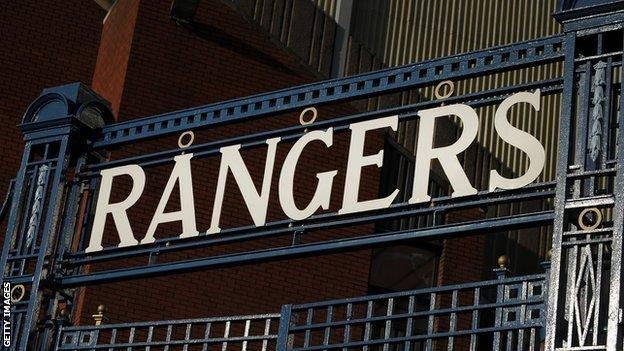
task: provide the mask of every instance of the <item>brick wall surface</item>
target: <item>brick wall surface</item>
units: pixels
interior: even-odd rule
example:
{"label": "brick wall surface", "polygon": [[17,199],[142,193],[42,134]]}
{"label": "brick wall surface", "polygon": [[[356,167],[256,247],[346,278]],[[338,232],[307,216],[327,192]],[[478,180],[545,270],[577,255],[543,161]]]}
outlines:
{"label": "brick wall surface", "polygon": [[[109,101],[119,120],[126,120],[292,86],[312,81],[315,77],[230,8],[215,0],[202,0],[193,28],[177,26],[168,18],[170,0],[120,0],[104,20],[105,13],[91,1],[69,1],[61,3],[44,0],[2,4],[0,15],[0,54],[3,59],[0,111],[3,117],[0,150],[5,165],[0,172],[0,192],[17,171],[23,146],[16,125],[27,106],[43,88],[75,81],[84,82]],[[282,303],[296,303],[367,294],[370,252],[363,250],[349,253],[326,255],[109,284],[80,288],[73,317],[76,322],[91,323],[97,305],[106,304],[111,322],[198,317],[269,312],[277,312]],[[319,145],[310,148],[302,158],[295,191],[303,205],[312,195],[316,185],[315,173],[335,169],[344,170],[349,133],[336,135],[331,154]],[[476,279],[482,260],[471,260],[465,249],[467,244],[474,253],[484,247],[480,239],[446,240],[442,256],[439,284]],[[193,173],[199,230],[205,230],[209,223],[219,158],[208,158],[194,163]],[[138,204],[129,213],[137,239],[142,238],[171,169],[169,165],[151,170],[146,191]],[[216,139],[298,124],[298,112],[251,121],[197,132],[197,142]],[[230,177],[221,222],[223,228],[251,223],[247,208]],[[176,147],[177,135],[152,141],[133,144],[112,153],[112,159]],[[262,176],[265,148],[243,153],[257,186]],[[379,186],[379,173],[371,167],[363,174],[361,199],[376,197]],[[216,254],[261,248],[257,243],[245,243],[212,250],[172,255],[172,259],[188,258],[192,255]],[[370,233],[372,225],[313,234],[319,239]],[[320,119],[357,112],[351,103],[319,108]],[[345,173],[340,171],[335,180],[331,211],[339,209]],[[384,145],[381,133],[371,133],[365,154],[374,153]],[[283,218],[275,192],[270,199],[268,221]],[[160,227],[156,237],[170,236],[180,229],[174,224]],[[287,143],[280,145],[276,162],[276,171],[289,148]],[[114,243],[115,235],[109,220],[106,241]],[[273,190],[277,189],[278,171],[273,176]],[[115,196],[123,198],[123,181]]]}
{"label": "brick wall surface", "polygon": [[105,12],[92,1],[70,0],[61,2],[50,0],[25,0],[23,1],[3,1],[0,7],[0,116],[2,123],[0,137],[0,154],[2,161],[0,172],[0,198],[4,199],[10,179],[15,177],[20,165],[23,148],[22,135],[17,126],[30,103],[35,99],[44,88],[79,81],[90,84],[96,60],[102,21]]}
{"label": "brick wall surface", "polygon": [[[233,10],[218,1],[203,1],[196,16],[197,23],[191,28],[176,26],[168,17],[170,0],[155,1],[137,1],[114,7],[105,22],[93,85],[96,91],[111,101],[120,121],[287,87],[316,79],[267,38],[258,33]],[[82,289],[81,298],[83,303],[73,316],[88,324],[98,304],[106,304],[111,321],[161,319],[269,312],[277,312],[281,304],[311,301],[365,294],[368,288],[369,250],[350,253],[281,261],[104,285]],[[348,133],[335,137],[330,160],[317,154],[327,151],[322,147],[312,147],[300,162],[296,192],[302,199],[310,199],[316,186],[316,172],[345,168]],[[200,231],[208,228],[218,168],[218,157],[192,161],[198,227]],[[130,214],[135,234],[140,240],[149,222],[171,169],[169,165],[150,171],[148,189]],[[197,132],[196,142],[249,133],[263,129],[283,127],[298,123],[298,113],[293,113]],[[223,228],[251,223],[248,211],[233,181],[230,177],[221,222]],[[138,143],[113,153],[113,158],[175,147],[177,135],[154,142]],[[242,153],[257,185],[262,177],[266,148]],[[372,168],[362,180],[362,199],[376,196],[379,182],[378,173]],[[283,218],[276,195],[278,174],[276,170],[267,220]],[[356,112],[353,107],[347,104],[319,109],[320,118]],[[331,210],[339,209],[344,174],[336,177]],[[212,254],[259,248],[258,244],[241,244],[202,253]],[[157,232],[156,237],[170,236],[180,230],[176,223],[170,226],[164,225]],[[372,153],[382,147],[380,136],[372,136],[367,152]],[[288,149],[286,144],[278,149],[277,170]],[[339,237],[340,231],[319,234],[326,237]],[[370,232],[372,227],[347,229]],[[119,11],[136,11],[135,15],[115,13]],[[114,241],[115,232],[111,230],[106,235]],[[173,258],[187,258],[190,254],[182,253]]]}

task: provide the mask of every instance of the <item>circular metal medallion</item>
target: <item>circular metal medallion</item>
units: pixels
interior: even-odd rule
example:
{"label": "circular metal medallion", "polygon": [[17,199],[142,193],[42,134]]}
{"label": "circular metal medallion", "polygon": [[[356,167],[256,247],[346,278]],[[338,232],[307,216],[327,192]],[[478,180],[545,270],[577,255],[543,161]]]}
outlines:
{"label": "circular metal medallion", "polygon": [[[179,148],[186,148],[193,144],[194,140],[195,137],[193,132],[191,131],[186,131],[181,134],[178,140],[178,144]],[[188,139],[185,143],[184,139],[188,136]]]}
{"label": "circular metal medallion", "polygon": [[[10,294],[11,298],[11,302],[14,303],[20,302],[24,297],[26,293],[26,290],[24,286],[25,285],[19,284],[12,287],[11,290]],[[16,297],[16,293],[17,291],[17,295]]]}
{"label": "circular metal medallion", "polygon": [[[590,208],[586,208],[581,211],[577,219],[579,227],[584,230],[592,230],[597,228],[602,222],[602,214],[600,210],[595,207]],[[593,214],[595,217],[591,223],[586,223],[586,215]]]}
{"label": "circular metal medallion", "polygon": [[454,93],[455,87],[453,82],[449,80],[445,80],[441,82],[435,87],[434,94],[437,100],[438,99],[445,99],[449,97]]}
{"label": "circular metal medallion", "polygon": [[[318,112],[315,107],[308,107],[302,111],[299,117],[299,121],[301,125],[308,125],[313,123],[316,119],[318,115]],[[304,118],[307,113],[308,115],[308,112],[311,112],[311,118],[307,119],[307,120]]]}

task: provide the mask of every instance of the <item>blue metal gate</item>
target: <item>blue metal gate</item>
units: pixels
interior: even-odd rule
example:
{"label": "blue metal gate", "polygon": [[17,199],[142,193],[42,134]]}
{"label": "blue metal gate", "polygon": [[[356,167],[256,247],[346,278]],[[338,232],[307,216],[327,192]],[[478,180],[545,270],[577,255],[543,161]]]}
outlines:
{"label": "blue metal gate", "polygon": [[[11,309],[13,350],[117,350],[274,349],[278,350],[377,349],[451,349],[537,350],[544,339],[545,350],[614,350],[622,347],[621,270],[624,221],[624,131],[618,126],[624,103],[622,69],[624,50],[624,4],[620,1],[600,1],[591,6],[578,8],[575,1],[562,1],[557,15],[565,30],[561,35],[253,96],[115,124],[106,103],[79,83],[45,90],[26,112],[22,127],[26,142],[21,168],[15,181],[1,261],[4,268],[2,281],[11,283],[15,297]],[[561,96],[557,179],[510,191],[481,192],[464,198],[436,197],[426,204],[395,203],[387,209],[356,215],[321,214],[302,221],[274,221],[261,228],[239,227],[223,230],[219,237],[200,236],[189,240],[173,239],[127,248],[109,248],[92,254],[85,251],[100,169],[129,164],[151,167],[171,163],[179,148],[106,161],[110,151],[115,147],[194,130],[200,130],[301,109],[427,87],[449,80],[459,82],[470,78],[560,65],[563,75],[539,81],[500,86],[488,90],[319,121],[311,125],[293,126],[192,145],[196,157],[212,155],[222,146],[241,143],[241,149],[254,149],[269,137],[296,138],[311,130],[329,128],[342,132],[351,123],[395,114],[401,122],[418,118],[416,111],[445,103],[463,103],[477,108],[496,104],[516,92],[540,89],[542,96]],[[347,250],[409,240],[445,238],[539,225],[553,225],[552,268],[545,274],[509,278],[503,269],[496,280],[311,304],[284,306],[279,314],[89,326],[67,326],[67,313],[71,313],[72,287],[241,264]],[[440,216],[458,210],[517,203],[533,199],[553,204],[552,208],[531,210],[524,213],[442,224],[436,221],[420,228],[348,235],[339,239],[316,238],[300,243],[301,235],[316,231],[418,216]],[[186,250],[253,241],[259,249],[164,262],[158,255]],[[130,259],[123,268],[91,270],[85,269],[101,264]],[[287,245],[263,244],[265,239],[286,238]],[[66,301],[69,309],[61,312],[59,301]],[[53,315],[42,326],[37,322]]]}

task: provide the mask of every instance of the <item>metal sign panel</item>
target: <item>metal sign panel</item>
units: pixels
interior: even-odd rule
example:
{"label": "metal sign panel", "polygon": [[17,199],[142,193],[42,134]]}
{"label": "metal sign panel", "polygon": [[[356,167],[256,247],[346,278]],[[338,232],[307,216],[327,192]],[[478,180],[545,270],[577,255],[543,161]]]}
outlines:
{"label": "metal sign panel", "polygon": [[[294,174],[304,148],[311,142],[321,141],[329,148],[328,154],[318,157],[331,157],[331,148],[333,141],[333,127],[323,130],[309,131],[295,140],[281,167],[277,189],[270,189],[275,166],[276,150],[280,141],[280,136],[265,140],[267,151],[261,188],[258,192],[240,151],[242,144],[223,146],[219,150],[221,160],[212,211],[212,220],[209,228],[201,228],[201,235],[196,224],[193,185],[191,173],[191,164],[194,154],[183,152],[193,141],[183,144],[183,133],[179,142],[181,154],[174,157],[174,165],[146,233],[139,243],[128,219],[127,210],[137,202],[145,188],[146,174],[141,165],[131,164],[100,170],[101,180],[89,244],[84,253],[91,253],[103,250],[102,241],[107,216],[111,215],[119,237],[118,247],[155,243],[154,234],[159,223],[181,222],[182,232],[177,236],[182,239],[205,235],[213,235],[221,232],[220,220],[228,174],[231,173],[241,193],[256,227],[265,227],[270,191],[278,192],[282,211],[293,221],[301,221],[310,217],[320,209],[327,211],[332,193],[332,182],[339,170],[334,170],[317,173],[318,185],[311,200],[302,210],[295,205],[294,186]],[[456,198],[474,195],[479,192],[470,182],[458,158],[475,140],[479,126],[479,117],[473,108],[464,104],[453,104],[417,111],[420,124],[412,190],[407,204],[419,204],[431,201],[428,188],[432,160],[438,161],[453,190],[450,197]],[[397,131],[399,115],[393,115],[349,124],[350,140],[342,204],[339,215],[387,209],[396,199],[400,189],[395,189],[391,194],[383,198],[359,201],[362,168],[369,166],[383,167],[383,149],[372,155],[364,155],[367,132],[387,128]],[[539,112],[541,95],[539,89],[532,93],[526,92],[515,93],[503,100],[495,113],[494,126],[500,138],[528,155],[529,166],[524,174],[512,178],[503,176],[495,169],[490,171],[488,191],[519,189],[531,183],[540,175],[544,165],[545,149],[535,137],[512,125],[508,120],[508,112],[515,104],[528,103]],[[441,147],[433,147],[434,130],[437,119],[454,115],[462,125],[461,135],[452,144]],[[114,178],[126,175],[131,178],[131,190],[124,200],[111,203],[112,186]],[[176,183],[179,188],[180,211],[164,212]]]}

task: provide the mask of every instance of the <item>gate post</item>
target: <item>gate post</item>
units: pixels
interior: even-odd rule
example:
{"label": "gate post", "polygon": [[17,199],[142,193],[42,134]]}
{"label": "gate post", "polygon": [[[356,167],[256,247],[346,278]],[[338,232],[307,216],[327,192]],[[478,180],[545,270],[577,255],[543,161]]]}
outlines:
{"label": "gate post", "polygon": [[564,78],[557,165],[557,188],[555,200],[555,219],[553,228],[552,263],[548,293],[545,350],[601,349],[614,350],[622,348],[621,303],[622,244],[624,225],[624,125],[620,124],[617,133],[619,119],[624,110],[624,81],[615,74],[621,74],[624,21],[624,2],[606,0],[590,2],[561,0],[555,18],[562,23],[566,37],[565,46]]}
{"label": "gate post", "polygon": [[55,246],[59,243],[61,225],[66,228],[76,219],[65,212],[65,203],[68,207],[77,200],[77,191],[68,192],[67,175],[75,172],[77,162],[86,151],[90,143],[105,124],[112,122],[112,115],[106,102],[79,82],[45,90],[27,109],[20,127],[24,135],[25,146],[22,161],[15,183],[15,189],[11,204],[0,264],[3,268],[2,283],[10,283],[17,301],[11,303],[11,346],[4,349],[24,351],[36,349],[36,345],[45,345],[48,340],[42,340],[50,335],[49,330],[39,336],[34,332],[42,310],[48,319],[55,315],[57,294],[53,292],[44,293],[44,288],[50,288],[47,281],[54,273]]}

